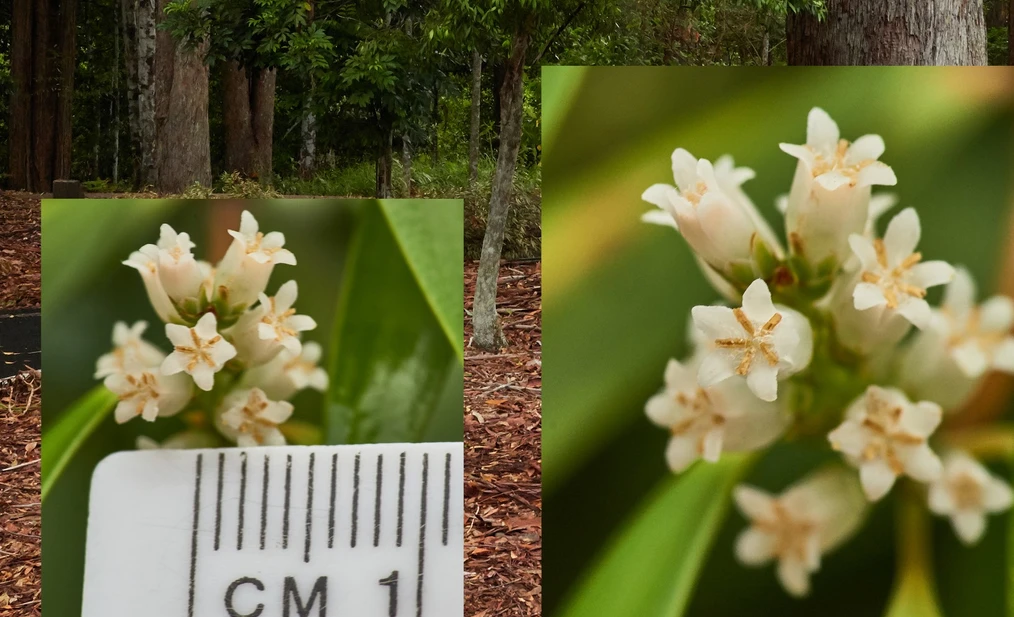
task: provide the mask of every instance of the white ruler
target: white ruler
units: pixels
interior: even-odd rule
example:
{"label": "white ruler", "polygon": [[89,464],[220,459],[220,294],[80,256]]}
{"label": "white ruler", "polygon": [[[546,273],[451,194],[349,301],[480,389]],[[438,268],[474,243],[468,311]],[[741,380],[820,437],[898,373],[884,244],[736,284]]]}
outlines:
{"label": "white ruler", "polygon": [[456,617],[463,614],[462,443],[433,443],[197,450],[159,450],[117,453],[102,461],[92,477],[83,608],[83,617]]}

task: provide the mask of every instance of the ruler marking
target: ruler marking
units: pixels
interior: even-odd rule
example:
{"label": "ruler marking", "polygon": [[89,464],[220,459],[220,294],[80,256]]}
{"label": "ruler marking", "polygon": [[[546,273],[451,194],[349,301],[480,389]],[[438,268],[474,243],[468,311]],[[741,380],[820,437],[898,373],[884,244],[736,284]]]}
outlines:
{"label": "ruler marking", "polygon": [[193,518],[191,544],[191,555],[189,589],[188,610],[188,617],[193,617],[194,613],[197,554],[198,530],[200,507],[200,492],[202,473],[203,454],[198,454],[196,462],[195,484],[193,508]]}
{"label": "ruler marking", "polygon": [[428,481],[428,453],[424,453],[423,457],[422,476],[419,541],[418,554],[418,576],[416,594],[416,617],[421,617],[422,613],[424,570],[424,560],[425,546]]}
{"label": "ruler marking", "polygon": [[352,512],[350,545],[353,549],[356,545],[357,536],[358,516],[359,484],[360,454],[357,453],[355,457],[354,469],[353,490]]}
{"label": "ruler marking", "polygon": [[214,542],[214,550],[218,552],[220,545],[221,524],[222,514],[223,473],[225,452],[220,452],[218,456],[217,494],[216,499],[215,537]]}
{"label": "ruler marking", "polygon": [[400,456],[399,481],[399,487],[397,513],[397,522],[396,547],[402,547],[403,527],[404,499],[405,485],[405,475],[406,453],[402,452]]}
{"label": "ruler marking", "polygon": [[449,510],[450,478],[451,453],[446,453],[445,457],[444,480],[443,508],[442,529],[442,543],[445,547],[448,543],[449,523]]}
{"label": "ruler marking", "polygon": [[267,506],[269,482],[269,456],[265,454],[263,468],[262,491],[261,515],[260,538],[260,549],[265,550],[266,540]]}
{"label": "ruler marking", "polygon": [[333,548],[335,527],[335,505],[337,493],[337,486],[336,482],[337,474],[337,453],[332,454],[331,469],[330,500],[329,513],[329,518],[328,549]]}
{"label": "ruler marking", "polygon": [[312,528],[313,488],[314,490],[314,463],[315,455],[312,451],[309,458],[308,481],[307,512],[306,511],[305,529],[304,562],[309,564],[309,559],[311,546]]}
{"label": "ruler marking", "polygon": [[374,526],[373,547],[379,546],[379,539],[381,528],[381,502],[383,467],[383,455],[379,454],[377,460],[376,481],[374,522]]}
{"label": "ruler marking", "polygon": [[291,488],[292,454],[287,455],[284,493],[285,493],[283,512],[283,526],[282,535],[283,541],[282,546],[283,550],[288,548],[288,543],[290,516]]}
{"label": "ruler marking", "polygon": [[240,453],[241,463],[241,478],[238,517],[237,546],[237,550],[242,550],[243,543],[244,523],[244,514],[246,490],[247,472],[247,454],[245,451]]}

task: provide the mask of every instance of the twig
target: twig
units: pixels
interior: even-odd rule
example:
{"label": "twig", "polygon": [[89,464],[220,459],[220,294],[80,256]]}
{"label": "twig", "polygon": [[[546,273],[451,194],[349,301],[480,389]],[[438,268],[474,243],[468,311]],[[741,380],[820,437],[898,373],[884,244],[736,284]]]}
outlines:
{"label": "twig", "polygon": [[35,460],[23,463],[2,469],[0,471],[4,472],[11,471],[24,467],[37,463],[42,459],[35,459]]}

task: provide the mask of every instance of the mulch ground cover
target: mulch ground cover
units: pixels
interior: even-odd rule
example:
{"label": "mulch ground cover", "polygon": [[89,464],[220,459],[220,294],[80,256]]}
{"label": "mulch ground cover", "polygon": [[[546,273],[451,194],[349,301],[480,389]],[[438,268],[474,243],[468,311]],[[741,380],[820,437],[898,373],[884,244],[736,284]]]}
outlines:
{"label": "mulch ground cover", "polygon": [[[499,353],[491,354],[466,346],[471,335],[470,319],[466,319],[464,440],[465,444],[465,617],[541,616],[541,535],[541,263],[506,263],[501,267],[497,307],[509,345]],[[466,310],[470,311],[474,291],[477,263],[465,263]]]}
{"label": "mulch ground cover", "polygon": [[39,196],[25,193],[5,192],[0,191],[0,282],[0,311],[19,309],[39,308],[41,295],[41,212]]}
{"label": "mulch ground cover", "polygon": [[26,371],[13,378],[0,381],[0,617],[25,617],[41,615],[41,523],[40,476],[41,372]]}

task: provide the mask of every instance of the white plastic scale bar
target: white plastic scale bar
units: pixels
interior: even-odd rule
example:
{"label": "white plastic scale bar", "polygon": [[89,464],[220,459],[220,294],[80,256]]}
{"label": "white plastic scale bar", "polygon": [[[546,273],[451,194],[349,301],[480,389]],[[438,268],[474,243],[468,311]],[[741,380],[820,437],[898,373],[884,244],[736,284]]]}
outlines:
{"label": "white plastic scale bar", "polygon": [[83,617],[455,617],[463,614],[462,443],[436,443],[200,450],[162,450],[116,453],[103,461],[93,475],[89,515]]}

